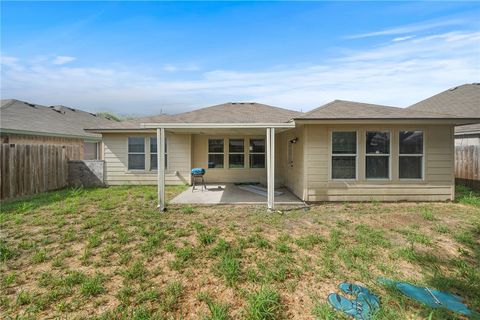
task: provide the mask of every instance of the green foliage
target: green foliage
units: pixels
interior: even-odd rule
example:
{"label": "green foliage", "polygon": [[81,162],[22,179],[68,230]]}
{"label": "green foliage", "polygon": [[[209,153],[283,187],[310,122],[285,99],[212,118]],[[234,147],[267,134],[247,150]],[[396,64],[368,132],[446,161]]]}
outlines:
{"label": "green foliage", "polygon": [[15,256],[15,251],[8,245],[6,241],[2,240],[0,240],[0,261],[3,262],[12,258]]}
{"label": "green foliage", "polygon": [[130,267],[123,271],[123,275],[126,280],[142,280],[147,276],[148,272],[144,265],[143,261],[135,261]]}
{"label": "green foliage", "polygon": [[175,260],[170,263],[171,268],[175,270],[179,270],[185,268],[190,261],[194,259],[194,251],[192,247],[186,246],[188,247],[178,248],[175,253]]}
{"label": "green foliage", "polygon": [[180,210],[183,214],[193,214],[195,212],[195,208],[187,205],[186,206],[182,206]]}
{"label": "green foliage", "polygon": [[214,302],[210,299],[206,299],[206,303],[208,307],[210,314],[207,316],[203,317],[203,320],[229,320],[232,318],[229,314],[229,306],[225,304],[216,303]]}
{"label": "green foliage", "polygon": [[295,244],[301,248],[306,250],[310,250],[314,248],[317,245],[323,242],[324,240],[321,236],[314,234],[304,236],[300,237],[295,240]]}
{"label": "green foliage", "polygon": [[99,117],[103,118],[117,122],[120,122],[128,119],[128,117],[122,117],[114,114],[110,112],[98,112],[95,114]]}
{"label": "green foliage", "polygon": [[212,244],[215,240],[216,238],[216,234],[212,230],[208,230],[199,233],[198,236],[200,243],[204,245],[208,245]]}
{"label": "green foliage", "polygon": [[280,296],[275,290],[268,288],[261,288],[259,291],[252,293],[247,297],[246,318],[248,320],[275,320],[281,318],[282,314],[282,306]]}
{"label": "green foliage", "polygon": [[216,268],[217,273],[221,275],[224,279],[228,286],[234,286],[240,278],[240,260],[236,257],[234,253],[226,252],[221,255],[220,260],[217,264],[215,270]]}
{"label": "green foliage", "polygon": [[437,219],[430,208],[424,207],[423,206],[420,210],[421,215],[423,218],[424,219],[428,221],[436,221]]}
{"label": "green foliage", "polygon": [[169,283],[166,287],[162,299],[161,304],[161,308],[166,311],[173,311],[177,309],[179,301],[183,293],[183,287],[181,283],[177,281]]}
{"label": "green foliage", "polygon": [[475,192],[469,188],[465,186],[461,185],[457,185],[455,190],[456,194],[456,201],[463,204],[470,205],[480,208],[480,194],[477,192]]}
{"label": "green foliage", "polygon": [[339,315],[328,303],[316,301],[316,302],[312,311],[312,315],[316,318],[314,319],[323,320],[337,320]]}
{"label": "green foliage", "polygon": [[95,276],[85,279],[82,284],[80,288],[80,291],[83,296],[87,297],[96,296],[106,291],[103,285],[104,280],[105,280],[103,275],[99,274],[95,275]]}

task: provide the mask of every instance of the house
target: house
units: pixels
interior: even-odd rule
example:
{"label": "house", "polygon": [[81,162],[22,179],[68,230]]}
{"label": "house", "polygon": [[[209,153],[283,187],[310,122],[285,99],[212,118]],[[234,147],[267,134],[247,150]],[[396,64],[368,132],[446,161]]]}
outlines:
{"label": "house", "polygon": [[[409,107],[410,110],[435,112],[445,113],[463,117],[470,117],[475,118],[480,116],[480,83],[474,83],[472,84],[467,84],[452,88],[419,102]],[[480,124],[464,125],[455,127],[455,135],[456,157],[455,174],[458,182],[480,190]]]}
{"label": "house", "polygon": [[257,103],[227,103],[174,115],[162,115],[106,125],[88,130],[102,135],[104,144],[105,174],[108,185],[131,184],[158,184],[159,207],[163,209],[165,204],[164,191],[165,184],[191,183],[190,170],[196,167],[206,168],[205,178],[207,182],[260,182],[267,186],[267,201],[269,210],[274,208],[274,188],[283,185],[303,201],[398,201],[402,200],[421,201],[452,200],[454,196],[454,126],[479,122],[480,117],[466,117],[339,100],[335,100],[319,108],[303,113]]}
{"label": "house", "polygon": [[2,143],[19,144],[44,144],[73,146],[71,153],[67,155],[70,160],[87,160],[100,159],[102,154],[101,149],[101,135],[99,134],[85,131],[84,128],[88,126],[102,126],[110,123],[113,121],[98,116],[94,114],[76,109],[63,106],[51,106],[49,107],[13,99],[2,99],[0,110],[0,136]]}

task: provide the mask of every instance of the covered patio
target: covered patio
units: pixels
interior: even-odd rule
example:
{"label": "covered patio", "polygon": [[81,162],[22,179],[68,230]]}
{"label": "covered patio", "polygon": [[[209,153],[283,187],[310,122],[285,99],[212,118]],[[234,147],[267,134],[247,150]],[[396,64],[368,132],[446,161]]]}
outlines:
{"label": "covered patio", "polygon": [[235,134],[260,134],[265,136],[266,149],[265,154],[266,184],[266,196],[256,194],[248,191],[242,190],[231,184],[224,184],[220,183],[221,188],[217,188],[220,184],[216,183],[207,190],[202,193],[190,189],[175,199],[172,203],[203,203],[207,204],[236,203],[265,203],[268,210],[274,210],[276,201],[289,204],[294,203],[300,204],[304,203],[286,190],[276,199],[275,194],[275,134],[296,127],[293,122],[287,123],[142,123],[141,126],[147,129],[155,129],[157,136],[157,148],[158,152],[157,163],[158,207],[162,212],[166,208],[165,195],[165,167],[164,169],[166,147],[165,142],[166,132],[183,134],[209,134],[213,135],[222,133]]}
{"label": "covered patio", "polygon": [[[197,186],[194,191],[192,186],[169,202],[172,204],[262,204],[267,201],[267,197],[261,194],[245,190],[242,186],[236,185],[232,183],[212,183],[206,185],[206,189],[202,189],[202,186]],[[280,205],[297,205],[299,206],[305,204],[301,200],[285,188],[276,188],[275,204]]]}

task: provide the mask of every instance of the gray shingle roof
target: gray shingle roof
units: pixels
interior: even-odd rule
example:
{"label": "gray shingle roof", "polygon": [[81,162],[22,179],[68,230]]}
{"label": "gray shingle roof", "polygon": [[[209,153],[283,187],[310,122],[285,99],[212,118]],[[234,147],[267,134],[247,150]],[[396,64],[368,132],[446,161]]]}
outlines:
{"label": "gray shingle roof", "polygon": [[172,115],[161,115],[135,119],[119,123],[111,124],[101,127],[97,127],[94,129],[128,129],[141,128],[140,123],[233,123],[280,123],[287,122],[293,118],[302,115],[302,113],[290,110],[257,103],[237,102],[239,103],[226,103],[200,109],[188,112]]}
{"label": "gray shingle roof", "polygon": [[308,112],[301,116],[296,118],[300,120],[317,119],[333,120],[336,119],[342,120],[353,119],[361,120],[362,119],[432,119],[455,118],[457,117],[451,115],[428,112],[409,110],[402,108],[379,105],[340,100],[336,100],[327,104]]}
{"label": "gray shingle roof", "polygon": [[473,84],[466,84],[452,88],[412,105],[407,109],[411,110],[420,111],[436,112],[456,115],[463,117],[471,117],[476,118],[480,117],[480,83],[475,83]]}
{"label": "gray shingle roof", "polygon": [[90,126],[103,126],[114,122],[95,115],[95,114],[63,106],[53,106],[49,107],[36,104],[32,104],[22,101],[14,99],[2,99],[0,110],[0,128],[6,130],[11,130],[26,131],[34,133],[39,133],[62,136],[75,136],[87,138],[100,138],[101,135],[85,131],[84,128]]}

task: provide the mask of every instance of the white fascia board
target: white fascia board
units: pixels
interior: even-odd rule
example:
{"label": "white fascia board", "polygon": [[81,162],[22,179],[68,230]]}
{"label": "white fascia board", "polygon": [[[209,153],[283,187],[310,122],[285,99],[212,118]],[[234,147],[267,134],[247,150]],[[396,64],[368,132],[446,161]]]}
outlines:
{"label": "white fascia board", "polygon": [[476,119],[430,119],[426,118],[422,119],[415,118],[409,119],[391,119],[385,118],[387,119],[297,119],[294,121],[298,124],[437,124],[460,125],[473,124],[479,121]]}
{"label": "white fascia board", "polygon": [[197,129],[201,129],[216,128],[218,129],[225,128],[229,129],[236,128],[294,128],[296,123],[290,122],[288,123],[142,123],[140,124],[142,128],[155,128],[178,129],[182,128]]}

